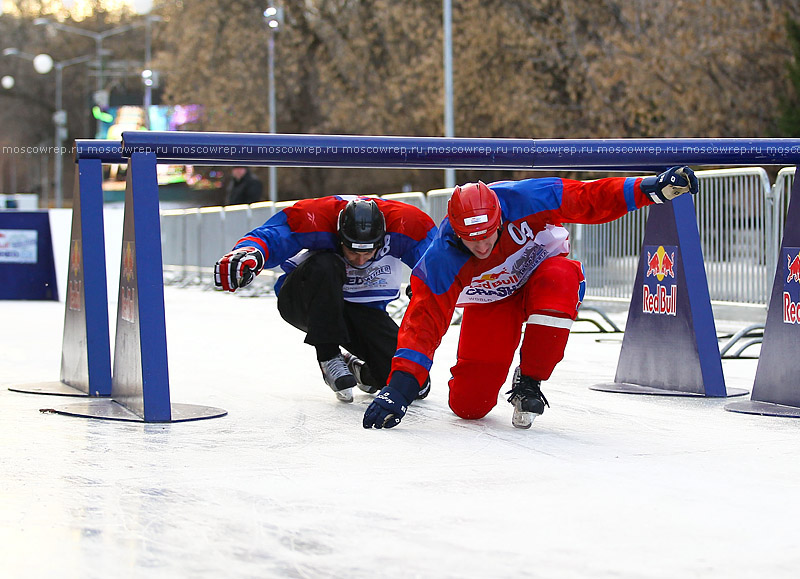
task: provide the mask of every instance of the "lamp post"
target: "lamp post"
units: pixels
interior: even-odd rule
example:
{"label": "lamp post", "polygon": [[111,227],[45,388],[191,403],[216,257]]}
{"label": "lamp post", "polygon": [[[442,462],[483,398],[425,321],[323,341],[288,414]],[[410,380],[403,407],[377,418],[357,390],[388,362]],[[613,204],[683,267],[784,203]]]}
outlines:
{"label": "lamp post", "polygon": [[[444,119],[445,137],[454,138],[453,86],[452,47],[452,11],[451,0],[443,0],[444,40],[444,90],[445,94],[444,113]],[[445,187],[450,188],[455,186],[455,169],[449,168],[445,170]]]}
{"label": "lamp post", "polygon": [[63,159],[62,150],[64,141],[67,139],[67,114],[63,107],[63,69],[70,66],[87,62],[95,57],[92,55],[85,55],[62,61],[56,62],[54,66],[56,79],[56,110],[53,116],[54,123],[56,127],[55,132],[55,143],[56,147],[55,166],[55,199],[56,207],[60,208],[63,204]]}
{"label": "lamp post", "polygon": [[20,51],[15,48],[7,48],[3,50],[3,56],[15,56],[33,61],[34,69],[40,74],[47,74],[55,68],[55,111],[52,118],[55,126],[55,134],[54,143],[55,147],[54,176],[54,195],[56,207],[61,208],[63,204],[63,158],[62,154],[63,144],[67,137],[67,114],[63,107],[63,68],[93,60],[94,55],[86,55],[62,61],[56,62],[47,54],[34,55]]}
{"label": "lamp post", "polygon": [[[107,37],[118,35],[143,25],[146,22],[137,22],[117,27],[100,32],[95,32],[57,22],[44,17],[34,19],[33,24],[37,26],[47,26],[59,30],[91,38],[95,41],[96,49],[96,57],[98,65],[98,72],[94,99],[95,103],[103,108],[107,105],[107,96],[103,91],[104,84],[103,71],[103,54],[102,43]],[[98,118],[96,128],[98,135],[102,127],[102,121]]]}
{"label": "lamp post", "polygon": [[145,56],[144,69],[141,74],[144,85],[144,98],[143,105],[145,113],[146,128],[150,129],[149,111],[152,101],[152,89],[158,87],[158,82],[159,72],[151,70],[151,60],[152,56],[151,51],[151,22],[163,21],[163,17],[147,14],[145,18]]}
{"label": "lamp post", "polygon": [[[276,114],[275,91],[274,64],[274,39],[275,35],[283,23],[283,11],[282,7],[270,5],[265,10],[263,15],[268,28],[268,77],[269,133],[276,133]],[[268,169],[269,183],[268,181],[269,198],[273,203],[277,202],[277,168],[271,165]]]}

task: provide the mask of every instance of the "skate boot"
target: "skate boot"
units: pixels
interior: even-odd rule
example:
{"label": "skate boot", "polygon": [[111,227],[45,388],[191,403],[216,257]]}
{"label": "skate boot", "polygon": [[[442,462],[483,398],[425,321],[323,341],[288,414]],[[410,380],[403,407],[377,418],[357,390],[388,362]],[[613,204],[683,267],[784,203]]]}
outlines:
{"label": "skate boot", "polygon": [[366,363],[351,353],[345,351],[342,356],[346,363],[347,367],[356,379],[358,388],[366,393],[373,394],[379,391],[380,387],[376,385],[377,383]]}
{"label": "skate boot", "polygon": [[512,418],[512,425],[517,428],[527,429],[531,427],[533,419],[542,414],[546,405],[550,406],[540,388],[540,381],[521,374],[520,368],[516,367],[513,378],[512,389],[505,393],[512,395],[507,399],[514,407],[514,412]]}
{"label": "skate boot", "polygon": [[416,398],[416,400],[421,400],[426,398],[430,392],[431,384],[429,375],[425,383]]}
{"label": "skate boot", "polygon": [[329,360],[318,363],[325,381],[334,392],[338,400],[349,403],[353,401],[353,396],[352,389],[357,383],[356,379],[348,368],[342,355],[340,354]]}

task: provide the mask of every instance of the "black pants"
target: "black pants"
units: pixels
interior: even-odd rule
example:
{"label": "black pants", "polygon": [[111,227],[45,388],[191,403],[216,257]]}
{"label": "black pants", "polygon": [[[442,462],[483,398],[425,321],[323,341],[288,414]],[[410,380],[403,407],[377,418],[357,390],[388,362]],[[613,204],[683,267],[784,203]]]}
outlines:
{"label": "black pants", "polygon": [[278,309],[283,319],[293,326],[307,333],[304,342],[312,345],[339,344],[351,353],[365,361],[378,383],[372,386],[383,387],[386,383],[397,344],[398,326],[385,310],[345,301],[343,297],[343,286],[346,280],[344,263],[339,256],[331,252],[320,252],[303,261],[295,270],[288,274],[278,294]]}

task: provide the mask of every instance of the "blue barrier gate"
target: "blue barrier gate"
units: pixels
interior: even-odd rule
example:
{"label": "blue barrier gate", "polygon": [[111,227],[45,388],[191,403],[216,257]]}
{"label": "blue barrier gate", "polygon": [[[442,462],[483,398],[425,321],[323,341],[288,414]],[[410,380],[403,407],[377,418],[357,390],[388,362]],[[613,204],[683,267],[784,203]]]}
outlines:
{"label": "blue barrier gate", "polygon": [[[9,390],[26,393],[100,397],[109,396],[111,391],[111,378],[105,246],[103,219],[102,172],[101,161],[97,159],[85,159],[79,163],[73,198],[73,210],[70,240],[69,265],[62,346],[60,381],[23,384],[12,386]],[[84,232],[88,233],[88,243],[84,243]]]}
{"label": "blue barrier gate", "polygon": [[[156,164],[188,163],[198,165],[252,165],[332,167],[429,168],[529,170],[660,171],[672,165],[791,165],[800,162],[800,139],[546,139],[460,139],[432,137],[408,137],[161,132],[124,132],[122,144],[111,146],[113,154],[132,159],[126,196],[126,230],[133,229],[133,245],[142,243],[141,237],[151,235],[160,242],[160,231],[158,227],[155,176]],[[164,353],[145,352],[142,337],[129,339],[141,358],[141,380],[138,374],[138,360],[126,363],[125,371],[119,369],[116,354],[114,372],[132,372],[133,378],[124,382],[137,388],[132,398],[127,390],[121,398],[143,400],[144,420],[165,421],[169,393],[167,380],[151,379],[167,376],[165,344],[161,339],[163,289],[158,287],[158,292],[136,294],[135,308],[158,313],[151,322],[159,327],[146,330],[158,338],[154,343]],[[682,255],[687,273],[693,280],[688,285],[693,331],[680,340],[695,340],[701,385],[682,383],[683,376],[668,385],[675,391],[714,396],[726,396],[724,381],[720,380],[718,347],[711,348],[704,334],[698,341],[697,329],[707,332],[710,307],[705,279],[696,279],[702,269],[702,257],[691,242]],[[680,237],[696,225],[693,214],[690,224],[686,211],[676,209],[674,220]],[[153,416],[147,416],[147,397],[155,397]],[[92,146],[90,141],[78,141],[78,154]],[[145,367],[146,357],[159,368]],[[134,260],[136,269],[146,267],[142,261]],[[128,226],[129,220],[143,225]],[[151,199],[138,201],[140,194]],[[141,280],[142,268],[135,272]],[[656,384],[662,391],[665,384]]]}
{"label": "blue barrier gate", "polygon": [[748,394],[746,390],[726,389],[697,226],[692,197],[684,195],[669,203],[651,206],[648,218],[617,370],[614,382],[594,385],[590,389],[610,392],[659,395],[724,397]]}
{"label": "blue barrier gate", "polygon": [[775,416],[800,417],[800,362],[797,357],[800,352],[800,180],[795,178],[785,224],[784,235],[775,276],[751,400],[732,403],[725,406],[726,410],[745,413]]}
{"label": "blue barrier gate", "polygon": [[[127,161],[129,168],[126,187],[119,293],[113,369],[109,394],[112,399],[88,401],[55,408],[60,414],[136,422],[178,422],[224,416],[226,411],[216,408],[186,404],[174,404],[170,402],[165,320],[156,158],[154,154],[136,153]],[[94,162],[99,167],[100,161],[84,157],[99,157],[107,162],[119,162],[119,144],[105,143],[93,150],[79,148],[78,163]],[[84,192],[102,200],[101,181],[87,182]],[[105,277],[105,262],[101,269]],[[106,314],[106,336],[108,331]]]}

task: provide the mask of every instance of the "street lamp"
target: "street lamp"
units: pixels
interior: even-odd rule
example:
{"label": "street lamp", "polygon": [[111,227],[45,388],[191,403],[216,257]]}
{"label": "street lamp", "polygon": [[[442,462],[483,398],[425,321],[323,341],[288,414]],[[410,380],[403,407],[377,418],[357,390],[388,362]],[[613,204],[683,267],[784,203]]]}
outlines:
{"label": "street lamp", "polygon": [[15,80],[13,76],[6,75],[0,79],[0,83],[4,89],[9,90],[13,88],[15,84]]}
{"label": "street lamp", "polygon": [[[95,41],[96,49],[96,57],[98,64],[98,72],[94,99],[95,103],[102,107],[107,104],[107,97],[103,90],[104,85],[103,70],[103,51],[102,46],[103,40],[111,36],[118,35],[143,25],[145,25],[145,22],[135,22],[100,32],[95,32],[57,22],[44,17],[34,19],[33,24],[37,26],[47,26],[59,30],[72,33],[91,38]],[[99,133],[102,128],[102,121],[98,118],[96,132]]]}
{"label": "street lamp", "polygon": [[[276,134],[276,114],[275,91],[274,64],[274,37],[283,23],[283,7],[270,5],[265,10],[263,14],[265,22],[268,28],[268,80],[269,108],[269,133]],[[277,202],[277,168],[271,165],[268,169],[269,181],[268,186],[270,201]]]}
{"label": "street lamp", "polygon": [[[444,119],[445,137],[452,138],[454,133],[453,90],[452,42],[452,9],[451,0],[443,0],[444,40],[444,90],[445,94],[444,113]],[[455,169],[448,167],[445,171],[445,187],[450,188],[455,187]]]}
{"label": "street lamp", "polygon": [[40,74],[48,74],[53,68],[54,62],[50,55],[43,53],[34,56],[33,61],[33,66],[36,72]]}
{"label": "street lamp", "polygon": [[145,19],[145,56],[144,69],[141,74],[144,85],[144,102],[145,116],[147,128],[150,129],[149,114],[149,108],[152,104],[152,89],[158,87],[158,83],[159,73],[151,69],[151,22],[158,22],[164,19],[159,16],[146,14]]}
{"label": "street lamp", "polygon": [[[63,69],[70,66],[86,62],[93,59],[95,55],[86,55],[62,61],[56,62],[47,54],[34,55],[20,51],[15,48],[7,48],[3,50],[3,56],[15,56],[32,61],[36,72],[40,74],[47,74],[55,68],[55,111],[53,115],[53,121],[55,125],[55,158],[54,169],[55,191],[55,201],[56,207],[61,208],[63,204],[63,157],[62,152],[63,144],[67,137],[67,114],[63,107]],[[11,86],[13,86],[13,77],[7,77],[12,79]]]}

